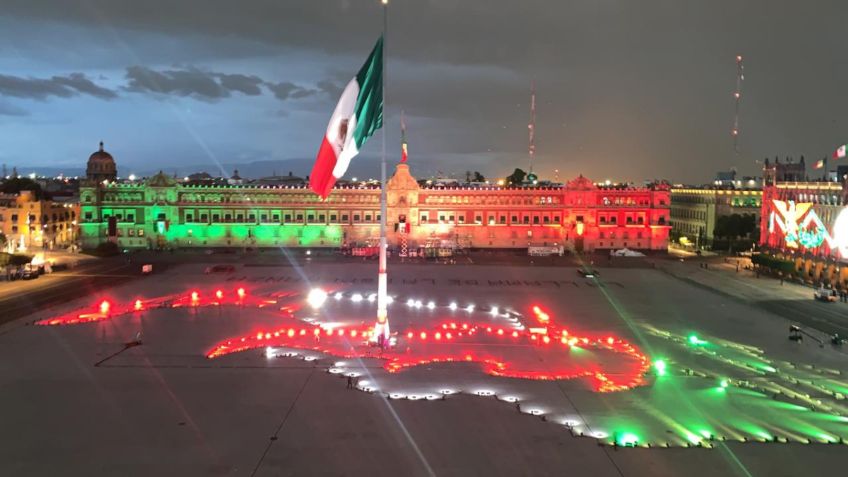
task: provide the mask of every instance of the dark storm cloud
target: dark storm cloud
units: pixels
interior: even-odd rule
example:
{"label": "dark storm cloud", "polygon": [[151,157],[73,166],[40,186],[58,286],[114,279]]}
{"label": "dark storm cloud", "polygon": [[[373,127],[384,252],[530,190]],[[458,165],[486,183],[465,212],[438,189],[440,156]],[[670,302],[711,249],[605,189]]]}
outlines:
{"label": "dark storm cloud", "polygon": [[327,94],[331,98],[336,98],[340,96],[345,86],[345,84],[338,80],[333,80],[325,79],[317,82],[317,88],[322,92]]}
{"label": "dark storm cloud", "polygon": [[[432,146],[431,157],[448,162],[450,151],[522,151],[526,146],[527,99],[530,79],[536,79],[538,107],[537,143],[540,159],[586,165],[588,174],[639,178],[648,173],[708,181],[714,171],[736,165],[745,173],[758,173],[754,160],[777,154],[814,157],[845,141],[848,127],[837,112],[847,109],[848,51],[844,47],[842,19],[848,16],[848,2],[833,0],[798,2],[766,0],[713,0],[708,2],[657,0],[576,0],[555,3],[548,0],[391,0],[389,10],[387,127],[397,128],[397,113],[402,107],[409,116],[430,119],[420,148]],[[212,0],[89,0],[82,2],[2,0],[4,16],[22,24],[60,22],[95,31],[136,32],[162,36],[177,46],[205,41],[204,64],[237,58],[240,64],[291,61],[292,71],[321,71],[314,79],[331,78],[299,87],[279,75],[240,90],[212,75],[211,96],[256,91],[256,87],[285,101],[314,95],[313,107],[326,107],[338,97],[344,84],[355,73],[382,28],[379,0],[288,0],[284,2]],[[741,154],[734,154],[729,133],[733,119],[734,56],[744,54],[747,72],[741,109]],[[202,62],[193,57],[166,61],[155,47],[141,42],[136,46],[146,60],[160,64]],[[492,154],[499,168],[511,165]]]}
{"label": "dark storm cloud", "polygon": [[239,74],[219,74],[217,78],[221,81],[221,86],[231,91],[237,91],[246,95],[253,96],[260,95],[262,92],[259,86],[263,83],[262,79],[256,76]]}
{"label": "dark storm cloud", "polygon": [[132,92],[188,97],[208,101],[214,101],[229,97],[235,92],[250,96],[259,96],[264,92],[260,86],[266,87],[278,100],[301,99],[314,95],[316,91],[288,82],[270,83],[255,75],[233,74],[205,71],[195,67],[189,67],[181,69],[157,70],[142,66],[131,66],[126,69],[127,84],[125,89]]}
{"label": "dark storm cloud", "polygon": [[301,87],[291,82],[281,82],[277,83],[265,83],[266,87],[275,95],[275,97],[281,100],[285,100],[290,98],[295,99],[300,99],[314,95],[315,91]]}
{"label": "dark storm cloud", "polygon": [[128,81],[126,89],[132,92],[161,94],[165,95],[188,96],[205,100],[215,100],[230,96],[230,90],[221,85],[217,80],[217,75],[194,68],[178,70],[168,70],[158,71],[142,66],[131,66],[126,69],[126,77]]}
{"label": "dark storm cloud", "polygon": [[48,79],[26,77],[28,78],[0,74],[0,95],[12,97],[43,100],[52,97],[68,98],[84,94],[103,99],[112,99],[118,96],[115,92],[97,85],[81,73],[72,73],[66,76],[54,76]]}

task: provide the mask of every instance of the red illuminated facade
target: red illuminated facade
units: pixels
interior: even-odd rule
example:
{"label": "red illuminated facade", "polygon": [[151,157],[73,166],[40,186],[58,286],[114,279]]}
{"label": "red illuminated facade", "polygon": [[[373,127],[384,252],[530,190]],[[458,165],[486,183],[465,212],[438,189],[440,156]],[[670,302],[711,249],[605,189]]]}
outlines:
{"label": "red illuminated facade", "polygon": [[[375,245],[379,236],[380,188],[350,186],[336,187],[326,200],[321,200],[304,185],[273,186],[244,184],[206,185],[178,181],[161,173],[145,181],[89,181],[81,188],[83,247],[93,248],[105,241],[115,241],[122,248],[202,247],[207,246],[296,247],[331,247]],[[582,175],[558,187],[422,187],[411,174],[408,163],[400,163],[387,183],[389,246],[462,248],[497,248],[560,247],[564,250],[588,251],[623,248],[664,251],[668,244],[670,189],[665,182],[642,187],[597,185]]]}

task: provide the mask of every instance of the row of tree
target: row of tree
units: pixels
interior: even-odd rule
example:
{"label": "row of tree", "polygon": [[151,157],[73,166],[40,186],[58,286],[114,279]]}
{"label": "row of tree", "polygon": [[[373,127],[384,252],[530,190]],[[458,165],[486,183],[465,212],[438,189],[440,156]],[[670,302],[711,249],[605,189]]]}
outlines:
{"label": "row of tree", "polygon": [[758,235],[759,227],[756,221],[756,216],[752,214],[740,214],[734,213],[734,214],[723,216],[717,218],[713,234],[715,238],[736,239],[746,237],[751,237],[756,238]]}

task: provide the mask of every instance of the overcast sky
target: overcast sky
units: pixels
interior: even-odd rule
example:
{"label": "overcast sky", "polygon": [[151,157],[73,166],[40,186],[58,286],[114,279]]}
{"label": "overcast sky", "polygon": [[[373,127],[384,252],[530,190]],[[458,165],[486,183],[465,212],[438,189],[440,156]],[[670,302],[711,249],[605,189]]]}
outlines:
{"label": "overcast sky", "polygon": [[[613,0],[393,0],[389,13],[386,141],[393,163],[399,155],[399,110],[406,111],[411,165],[418,176],[479,170],[489,177],[503,176],[516,167],[527,169],[527,133],[530,82],[537,83],[537,173],[549,178],[557,168],[561,180],[581,173],[595,179],[640,180],[657,177],[686,182],[708,182],[716,171],[736,166],[742,174],[758,174],[763,157],[806,155],[809,164],[848,140],[848,50],[844,28],[848,1]],[[199,164],[216,173],[217,164],[288,159],[299,169],[314,158],[342,85],[354,75],[382,30],[379,0],[61,0],[0,0],[0,160],[8,165],[81,167],[102,138],[123,173],[178,164]],[[734,154],[731,135],[737,54],[743,55],[746,73],[740,115],[740,154]],[[354,162],[369,170],[381,151],[379,132]]]}

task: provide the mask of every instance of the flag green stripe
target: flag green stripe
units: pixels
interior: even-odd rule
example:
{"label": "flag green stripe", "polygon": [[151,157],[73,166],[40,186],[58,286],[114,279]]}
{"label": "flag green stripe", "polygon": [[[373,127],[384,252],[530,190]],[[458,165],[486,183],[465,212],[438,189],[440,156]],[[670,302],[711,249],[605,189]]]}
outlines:
{"label": "flag green stripe", "polygon": [[353,133],[357,149],[360,149],[366,140],[382,127],[383,117],[383,106],[382,102],[383,90],[383,37],[381,36],[377,42],[368,59],[358,73],[356,79],[360,89],[354,111],[356,119],[356,128]]}

